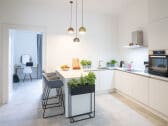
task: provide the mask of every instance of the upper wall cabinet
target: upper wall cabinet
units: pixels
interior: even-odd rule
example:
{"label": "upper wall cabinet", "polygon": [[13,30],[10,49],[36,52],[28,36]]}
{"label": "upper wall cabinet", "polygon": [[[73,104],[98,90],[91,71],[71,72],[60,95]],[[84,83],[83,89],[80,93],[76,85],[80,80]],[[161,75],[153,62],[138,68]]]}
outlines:
{"label": "upper wall cabinet", "polygon": [[148,2],[149,8],[149,28],[148,37],[149,45],[149,49],[153,50],[162,49],[168,49],[168,0],[149,0],[149,4]]}
{"label": "upper wall cabinet", "polygon": [[161,19],[168,17],[168,0],[149,0],[149,4],[148,2],[149,8],[149,22],[154,22]]}
{"label": "upper wall cabinet", "polygon": [[162,20],[158,22],[150,24],[149,27],[148,39],[149,41],[149,49],[153,49],[151,50],[158,49],[168,49],[168,19],[164,19],[166,20]]}

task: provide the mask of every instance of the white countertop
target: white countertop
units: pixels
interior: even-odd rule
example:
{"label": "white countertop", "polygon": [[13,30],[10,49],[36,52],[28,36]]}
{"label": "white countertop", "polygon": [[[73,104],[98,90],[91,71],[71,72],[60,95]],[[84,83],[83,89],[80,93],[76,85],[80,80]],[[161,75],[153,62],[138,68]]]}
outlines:
{"label": "white countertop", "polygon": [[115,70],[119,70],[125,72],[133,74],[135,74],[147,77],[155,79],[163,80],[164,81],[168,81],[168,77],[164,77],[151,74],[147,73],[146,73],[143,71],[128,71],[122,68],[115,68]]}
{"label": "white countertop", "polygon": [[57,70],[57,72],[58,72],[65,78],[77,78],[81,77],[81,75],[85,76],[90,71],[97,71],[112,70],[117,70],[129,73],[138,75],[147,77],[155,79],[163,80],[164,81],[168,81],[168,77],[163,77],[147,73],[143,72],[145,71],[135,70],[129,71],[125,69],[117,67],[110,67],[112,68],[107,68],[103,69],[93,68],[86,70],[80,69],[82,70],[67,70],[69,71]]}
{"label": "white countertop", "polygon": [[70,70],[66,71],[60,70],[55,70],[61,75],[62,75],[63,78],[68,78],[66,79],[71,78],[78,78],[82,76],[80,75],[84,76],[87,75],[88,72],[84,72],[83,70]]}

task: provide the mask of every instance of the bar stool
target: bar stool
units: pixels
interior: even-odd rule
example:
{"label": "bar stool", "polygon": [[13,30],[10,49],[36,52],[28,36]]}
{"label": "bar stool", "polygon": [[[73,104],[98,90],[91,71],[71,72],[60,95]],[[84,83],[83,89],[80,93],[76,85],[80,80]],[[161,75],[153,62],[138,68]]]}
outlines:
{"label": "bar stool", "polygon": [[[43,118],[54,117],[54,116],[63,115],[65,112],[64,101],[64,97],[62,89],[63,87],[63,83],[62,81],[58,79],[55,80],[51,79],[53,80],[49,80],[45,74],[43,74],[44,83],[44,85],[45,83],[43,92],[42,97],[42,102],[43,114]],[[46,115],[46,110],[50,108],[54,108],[57,107],[61,107],[63,108],[63,112],[62,113],[46,116],[45,113]],[[55,92],[56,90],[56,96],[50,97],[50,93],[53,88]],[[59,102],[52,103],[48,103],[49,98],[50,99],[57,99],[58,101]]]}

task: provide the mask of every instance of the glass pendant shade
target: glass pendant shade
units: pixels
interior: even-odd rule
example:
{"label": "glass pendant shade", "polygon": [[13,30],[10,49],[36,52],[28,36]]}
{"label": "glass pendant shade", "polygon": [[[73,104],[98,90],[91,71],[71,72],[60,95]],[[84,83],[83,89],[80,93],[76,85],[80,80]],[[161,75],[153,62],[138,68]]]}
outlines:
{"label": "glass pendant shade", "polygon": [[80,42],[80,39],[77,37],[75,37],[73,41],[76,42]]}
{"label": "glass pendant shade", "polygon": [[86,28],[82,26],[79,28],[79,33],[81,34],[85,34],[86,32]]}
{"label": "glass pendant shade", "polygon": [[74,29],[71,27],[68,28],[68,33],[73,34],[74,33]]}

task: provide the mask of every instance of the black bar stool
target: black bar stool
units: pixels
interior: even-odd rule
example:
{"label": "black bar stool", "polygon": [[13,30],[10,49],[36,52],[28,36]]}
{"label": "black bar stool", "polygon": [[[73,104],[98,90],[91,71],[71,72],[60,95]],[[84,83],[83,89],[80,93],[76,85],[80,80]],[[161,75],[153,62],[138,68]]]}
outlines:
{"label": "black bar stool", "polygon": [[[51,79],[51,80],[44,74],[43,73],[44,85],[45,83],[42,97],[42,102],[43,114],[43,118],[46,118],[60,115],[64,115],[65,111],[64,102],[64,97],[62,89],[63,87],[63,82],[61,80],[57,79],[55,80]],[[63,108],[63,112],[62,113],[46,116],[45,113],[46,115],[46,110],[50,108],[54,108],[57,107],[61,107]],[[50,97],[50,93],[53,88],[55,92],[56,90],[56,96],[54,96]],[[57,99],[58,101],[59,102],[49,103],[48,102],[49,98],[50,99]]]}

